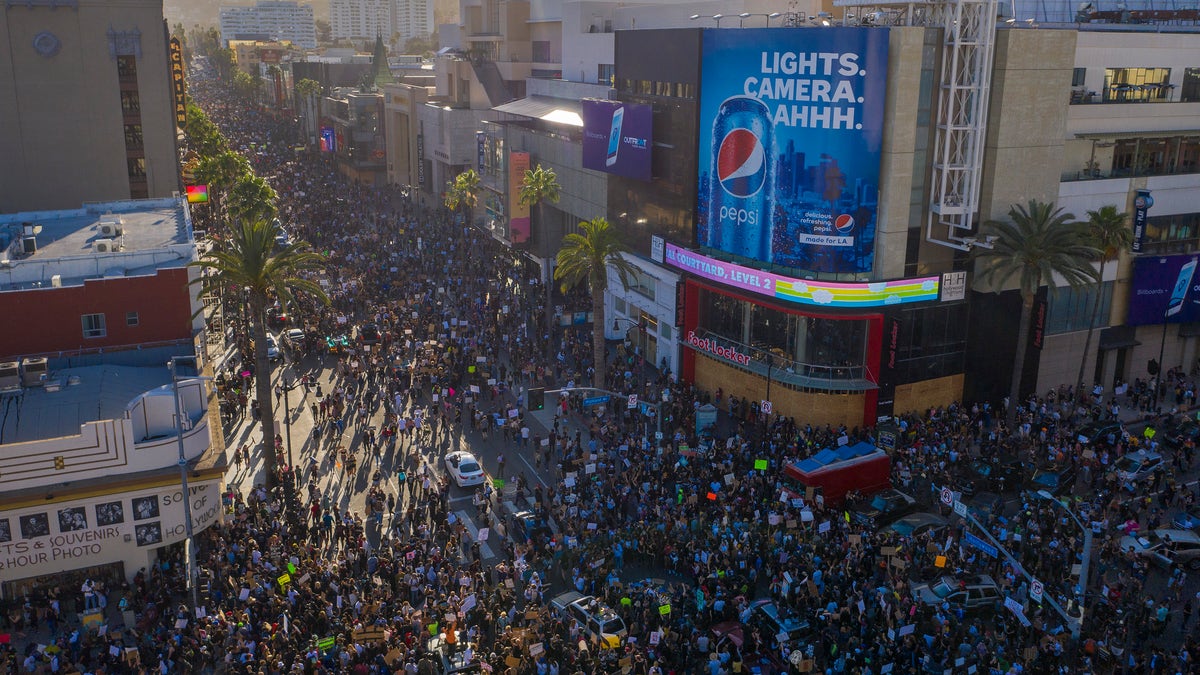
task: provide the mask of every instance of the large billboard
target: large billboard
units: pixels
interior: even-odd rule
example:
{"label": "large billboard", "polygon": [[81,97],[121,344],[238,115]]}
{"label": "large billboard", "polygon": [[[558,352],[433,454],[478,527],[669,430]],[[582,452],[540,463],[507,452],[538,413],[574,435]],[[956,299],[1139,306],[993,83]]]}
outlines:
{"label": "large billboard", "polygon": [[886,83],[888,32],[886,28],[832,27],[728,30],[705,29],[702,41],[698,166],[698,244],[771,264],[820,272],[859,273],[872,271],[873,263]]}
{"label": "large billboard", "polygon": [[509,239],[511,244],[525,244],[530,238],[530,206],[520,202],[519,195],[526,171],[530,170],[530,154],[526,152],[519,152],[515,151],[510,153],[509,160]]}
{"label": "large billboard", "polygon": [[583,99],[582,116],[584,124],[583,153],[583,168],[590,169],[647,181],[651,180],[652,108],[646,105],[595,99]]}
{"label": "large billboard", "polygon": [[1188,323],[1200,321],[1200,275],[1196,271],[1199,255],[1178,255],[1163,257],[1139,257],[1135,263],[1127,325],[1139,325],[1169,323]]}

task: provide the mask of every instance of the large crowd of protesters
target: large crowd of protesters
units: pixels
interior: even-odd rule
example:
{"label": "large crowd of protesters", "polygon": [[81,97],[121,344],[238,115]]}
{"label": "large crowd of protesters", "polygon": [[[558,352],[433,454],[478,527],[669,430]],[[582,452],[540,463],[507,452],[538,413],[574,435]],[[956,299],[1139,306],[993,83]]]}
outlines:
{"label": "large crowd of protesters", "polygon": [[[1096,533],[1093,579],[1084,596],[1071,569],[1081,561],[1082,534],[1061,506],[1024,496],[1017,514],[980,513],[985,527],[1068,607],[1083,597],[1088,609],[1082,641],[1074,642],[1067,622],[1032,598],[1029,583],[1010,561],[964,545],[958,521],[946,532],[908,537],[854,523],[843,510],[785,490],[782,467],[847,439],[873,441],[869,429],[807,425],[802,418],[764,417],[745,402],[697,389],[621,350],[609,364],[591,364],[590,330],[545,333],[537,272],[483,232],[401,188],[368,188],[340,177],[327,158],[294,151],[294,121],[246,108],[218,83],[194,82],[192,95],[278,193],[281,220],[293,238],[310,242],[330,260],[321,280],[333,303],[302,303],[292,321],[309,336],[296,349],[315,432],[297,467],[286,467],[295,495],[258,486],[232,492],[227,518],[198,534],[199,560],[207,585],[201,611],[189,604],[179,556],[141,573],[118,597],[139,619],[120,636],[62,631],[55,650],[17,654],[21,672],[158,673],[440,673],[443,650],[496,673],[730,673],[734,672],[913,673],[1189,673],[1200,650],[1184,573],[1172,571],[1164,592],[1148,593],[1146,561],[1124,555],[1115,542],[1128,530],[1153,528],[1196,496],[1170,477],[1190,468],[1192,447],[1170,454],[1171,467],[1144,496],[1125,498],[1106,470],[1120,454],[1154,439],[1123,437],[1098,452],[1082,446],[1073,430],[1090,418],[1116,416],[1114,405],[1144,405],[1144,382],[1117,396],[1080,405],[1066,389],[1023,402],[1018,429],[1004,428],[1002,407],[955,405],[901,416],[893,456],[893,482],[936,511],[937,491],[975,456],[1015,456],[1078,468],[1080,495],[1070,506]],[[548,485],[509,467],[507,488],[476,499],[480,527],[492,526],[497,557],[485,562],[476,539],[450,506],[450,485],[428,470],[444,450],[466,436],[547,467]],[[662,441],[640,411],[582,409],[578,401],[562,400],[552,429],[531,428],[521,392],[546,382],[598,382],[605,388],[662,400]],[[987,573],[1020,608],[973,613],[913,599],[912,585],[944,574],[960,579]],[[757,598],[770,598],[811,626],[801,645],[748,629],[738,651],[713,637],[711,626],[740,619]],[[580,625],[550,608],[549,598],[566,589],[598,597],[622,616],[630,634],[613,649],[590,640]],[[517,500],[552,522],[553,532],[518,543],[497,514],[501,500]],[[326,340],[366,321],[379,327],[378,345],[357,342],[331,357]],[[703,403],[716,403],[725,417],[714,439],[695,436],[695,409]],[[365,513],[348,509],[350,490],[368,493]],[[348,476],[335,489],[317,479],[340,470]],[[1191,387],[1180,376],[1179,405],[1186,408]],[[273,451],[266,442],[246,453]]]}

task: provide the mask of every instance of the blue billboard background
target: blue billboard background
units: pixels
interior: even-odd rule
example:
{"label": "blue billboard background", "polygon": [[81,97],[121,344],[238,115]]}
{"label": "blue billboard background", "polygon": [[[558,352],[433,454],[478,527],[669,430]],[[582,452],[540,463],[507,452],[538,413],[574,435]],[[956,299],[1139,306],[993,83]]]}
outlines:
{"label": "blue billboard background", "polygon": [[697,232],[700,245],[786,267],[823,272],[870,272],[873,267],[886,82],[888,31],[882,28],[831,27],[728,30],[705,29],[703,38],[699,120]]}
{"label": "blue billboard background", "polygon": [[1197,270],[1198,255],[1178,255],[1162,257],[1141,257],[1136,260],[1127,320],[1128,325],[1162,324],[1165,320],[1169,323],[1188,323],[1200,321],[1200,275]]}
{"label": "blue billboard background", "polygon": [[598,99],[582,99],[582,116],[584,127],[583,150],[583,167],[589,169],[647,181],[651,179],[652,125],[652,107],[645,105]]}

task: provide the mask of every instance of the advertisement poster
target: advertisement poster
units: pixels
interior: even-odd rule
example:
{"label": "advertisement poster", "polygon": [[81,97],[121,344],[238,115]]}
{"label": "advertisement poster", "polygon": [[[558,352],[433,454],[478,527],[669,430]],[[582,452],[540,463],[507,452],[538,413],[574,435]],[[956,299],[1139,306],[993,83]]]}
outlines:
{"label": "advertisement poster", "polygon": [[336,152],[336,143],[334,129],[331,127],[320,127],[320,150],[323,152]]}
{"label": "advertisement poster", "polygon": [[888,31],[884,28],[834,27],[818,29],[787,28],[703,31],[698,160],[698,244],[771,264],[819,272],[859,273],[872,271],[873,264],[886,84]]}
{"label": "advertisement poster", "polygon": [[1131,252],[1135,254],[1142,254],[1145,235],[1148,209],[1153,206],[1154,201],[1149,189],[1138,189],[1134,201],[1134,231],[1131,246]]}
{"label": "advertisement poster", "polygon": [[583,99],[582,117],[584,124],[583,153],[583,167],[589,169],[647,181],[651,180],[652,110],[650,106],[609,100]]}
{"label": "advertisement poster", "polygon": [[518,197],[524,178],[525,172],[530,169],[530,154],[526,152],[511,152],[509,159],[510,183],[509,188],[510,201],[509,208],[510,212],[509,227],[510,240],[512,244],[522,244],[527,242],[530,236],[530,207],[520,203]]}
{"label": "advertisement poster", "polygon": [[1127,325],[1143,325],[1169,323],[1188,323],[1200,321],[1200,275],[1196,274],[1198,255],[1178,255],[1176,256],[1138,258],[1135,264]]}

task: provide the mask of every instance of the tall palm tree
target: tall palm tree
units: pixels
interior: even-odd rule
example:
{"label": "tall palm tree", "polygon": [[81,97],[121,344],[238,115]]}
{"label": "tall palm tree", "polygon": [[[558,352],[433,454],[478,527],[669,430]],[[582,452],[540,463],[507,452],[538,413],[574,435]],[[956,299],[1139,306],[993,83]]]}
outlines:
{"label": "tall palm tree", "polygon": [[1098,283],[1091,313],[1075,389],[1077,401],[1081,396],[1086,363],[1103,294],[1103,277],[1107,262],[1116,258],[1120,251],[1130,246],[1133,236],[1132,229],[1127,226],[1127,214],[1119,211],[1115,205],[1106,205],[1097,210],[1088,211],[1087,236],[1089,243],[1100,251],[1099,262]]}
{"label": "tall palm tree", "polygon": [[448,185],[444,203],[451,211],[457,211],[461,209],[465,216],[467,225],[472,224],[472,213],[477,204],[480,185],[480,177],[474,169],[468,169],[455,177]]}
{"label": "tall palm tree", "polygon": [[[545,303],[544,310],[547,336],[553,335],[553,313],[550,277],[551,237],[545,215],[544,202],[559,203],[561,186],[558,182],[555,171],[539,164],[532,170],[526,170],[520,187],[519,201],[522,205],[533,206],[537,213],[538,226],[543,247],[542,258],[546,261],[547,277],[544,281]],[[551,340],[547,339],[547,354],[552,350]]]}
{"label": "tall palm tree", "polygon": [[228,197],[226,203],[228,213],[233,218],[239,220],[272,220],[277,214],[276,193],[263,177],[248,173],[238,177],[229,190]]}
{"label": "tall palm tree", "polygon": [[215,155],[201,156],[200,160],[195,169],[195,178],[198,184],[208,184],[213,204],[213,213],[219,223],[223,213],[224,193],[233,186],[240,176],[251,174],[251,169],[249,163],[243,156],[231,150],[226,149]]}
{"label": "tall palm tree", "polygon": [[1008,212],[1010,222],[988,221],[981,226],[982,233],[995,236],[993,248],[977,248],[972,251],[974,259],[980,263],[978,270],[979,279],[992,285],[998,291],[1016,275],[1022,303],[1006,418],[1009,431],[1015,430],[1016,412],[1019,402],[1021,379],[1026,354],[1035,297],[1040,287],[1052,282],[1054,275],[1059,275],[1073,287],[1097,281],[1097,272],[1090,262],[1098,257],[1099,251],[1088,243],[1085,231],[1072,214],[1064,213],[1053,204],[1030,200],[1028,206],[1014,205]]}
{"label": "tall palm tree", "polygon": [[303,131],[306,135],[310,133],[310,129],[315,133],[315,126],[318,116],[317,112],[318,106],[317,96],[321,93],[322,88],[319,82],[310,78],[301,78],[294,87],[296,101],[294,105],[301,113]]}
{"label": "tall palm tree", "polygon": [[597,218],[579,223],[582,233],[571,233],[564,237],[562,247],[557,254],[557,266],[554,272],[554,278],[562,283],[564,290],[585,281],[592,296],[593,316],[593,341],[595,377],[594,385],[602,384],[606,366],[604,330],[604,296],[608,286],[608,268],[612,267],[617,273],[624,287],[628,288],[630,277],[635,275],[636,269],[621,254],[629,249],[622,243],[617,232],[604,217]]}
{"label": "tall palm tree", "polygon": [[231,229],[233,234],[222,247],[214,249],[192,265],[203,269],[204,274],[192,283],[200,284],[200,294],[219,293],[222,288],[234,287],[246,290],[250,307],[248,328],[254,347],[256,386],[256,405],[260,413],[267,486],[275,486],[277,464],[273,442],[275,431],[270,365],[267,353],[265,314],[272,297],[276,298],[285,306],[294,303],[295,294],[309,295],[328,305],[329,299],[318,283],[304,274],[323,268],[326,258],[311,251],[308,242],[298,241],[280,250],[275,250],[279,228],[267,219],[240,219]]}

